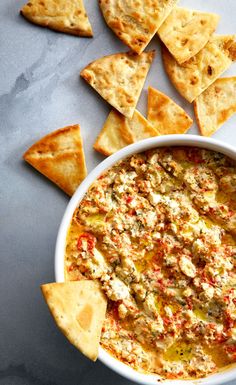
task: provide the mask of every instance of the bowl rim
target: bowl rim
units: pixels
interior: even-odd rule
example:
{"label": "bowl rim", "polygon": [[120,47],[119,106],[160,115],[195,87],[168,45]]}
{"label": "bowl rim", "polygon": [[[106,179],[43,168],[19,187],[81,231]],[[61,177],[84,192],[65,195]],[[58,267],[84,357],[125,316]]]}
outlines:
{"label": "bowl rim", "polygon": [[[90,186],[104,171],[112,166],[117,162],[133,154],[160,147],[186,146],[204,148],[220,152],[236,160],[236,148],[224,142],[210,138],[193,135],[165,135],[146,139],[123,148],[114,154],[105,159],[92,170],[80,185],[70,200],[66,208],[59,228],[56,242],[54,266],[56,282],[64,282],[64,253],[67,233],[74,211],[82,199],[84,195]],[[102,348],[100,346],[98,358],[101,362],[117,373],[126,378],[137,383],[145,385],[156,385],[160,377],[156,375],[143,374],[136,371],[113,357]],[[212,385],[218,385],[236,379],[236,367],[230,368],[204,378],[195,380],[164,380],[165,385],[189,385],[193,384]]]}

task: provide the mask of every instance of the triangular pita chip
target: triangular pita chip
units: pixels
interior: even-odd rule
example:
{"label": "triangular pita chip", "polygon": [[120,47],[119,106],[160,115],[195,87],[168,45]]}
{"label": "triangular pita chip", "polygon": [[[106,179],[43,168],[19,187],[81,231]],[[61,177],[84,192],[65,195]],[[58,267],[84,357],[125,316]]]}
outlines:
{"label": "triangular pita chip", "polygon": [[87,174],[82,141],[79,124],[63,128],[53,132],[44,137],[27,150],[23,156],[24,160],[31,164],[35,168],[56,184],[69,195],[72,195]]}
{"label": "triangular pita chip", "polygon": [[135,111],[133,117],[130,119],[125,117],[118,112],[112,109],[94,145],[94,149],[103,154],[108,156],[114,153],[124,147],[130,144],[138,141],[144,139],[159,135],[158,131],[136,110]]}
{"label": "triangular pita chip", "polygon": [[194,103],[194,107],[195,113],[201,134],[205,136],[210,136],[216,132],[226,120],[236,113],[236,77],[230,77],[228,78],[221,78],[217,80],[204,92],[196,99]]}
{"label": "triangular pita chip", "polygon": [[159,0],[147,1],[143,0],[139,1],[129,0],[122,1],[116,0],[99,0],[100,7],[106,22],[108,25],[119,38],[134,51],[139,54],[143,52],[143,51],[157,31],[160,26],[177,3],[178,0]]}
{"label": "triangular pita chip", "polygon": [[103,98],[122,114],[129,118],[132,117],[141,92],[148,72],[154,57],[154,51],[145,52],[140,55],[131,52],[125,53],[118,53],[100,58],[89,64],[86,68],[82,70],[81,75]]}
{"label": "triangular pita chip", "polygon": [[97,358],[102,327],[105,317],[107,301],[100,287],[99,283],[95,281],[84,280],[82,281],[75,281],[59,283],[50,283],[41,286],[42,292],[52,315],[57,325],[70,342],[86,356],[95,362]]}
{"label": "triangular pita chip", "polygon": [[183,134],[189,129],[193,122],[193,121],[182,108],[166,95],[159,91],[149,86],[148,93],[148,106],[147,117],[150,122],[158,131],[161,135],[174,134]]}
{"label": "triangular pita chip", "polygon": [[195,55],[206,45],[209,40],[211,35],[215,31],[219,21],[219,16],[215,14],[196,11],[184,8],[175,7],[161,26],[158,31],[159,36],[170,52],[175,58],[179,64],[180,64],[188,60]]}
{"label": "triangular pita chip", "polygon": [[[94,144],[94,149],[103,154],[108,156],[114,153],[120,149],[134,142],[133,136],[127,128],[125,123],[128,118],[126,118],[116,110],[112,110],[109,114],[107,119],[104,124],[104,125]],[[134,114],[133,118],[135,116],[135,112]]]}
{"label": "triangular pita chip", "polygon": [[84,7],[83,0],[31,0],[20,10],[24,17],[33,23],[58,31],[80,36],[85,36],[90,37],[93,35],[91,26],[86,12]]}
{"label": "triangular pita chip", "polygon": [[195,56],[180,66],[174,58],[164,46],[162,51],[164,66],[169,77],[173,84],[182,96],[190,102],[194,100],[218,78],[219,78],[222,73],[230,67],[232,61],[236,59],[235,40],[235,35],[213,35],[204,48]]}

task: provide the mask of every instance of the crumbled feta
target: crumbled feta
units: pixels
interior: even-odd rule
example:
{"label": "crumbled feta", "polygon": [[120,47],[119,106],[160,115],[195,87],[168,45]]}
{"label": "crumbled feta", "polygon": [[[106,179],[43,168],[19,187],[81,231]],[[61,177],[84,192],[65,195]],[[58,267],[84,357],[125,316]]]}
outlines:
{"label": "crumbled feta", "polygon": [[151,192],[149,195],[149,199],[152,205],[155,205],[161,202],[162,200],[162,195],[157,193]]}
{"label": "crumbled feta", "polygon": [[185,256],[181,256],[179,263],[180,268],[183,273],[187,276],[191,278],[194,278],[196,275],[196,268],[192,262],[189,258]]}
{"label": "crumbled feta", "polygon": [[111,300],[116,301],[129,298],[130,294],[129,295],[129,290],[128,286],[124,284],[121,280],[115,277],[112,277],[109,281],[103,284],[103,287],[106,292],[107,295]]}

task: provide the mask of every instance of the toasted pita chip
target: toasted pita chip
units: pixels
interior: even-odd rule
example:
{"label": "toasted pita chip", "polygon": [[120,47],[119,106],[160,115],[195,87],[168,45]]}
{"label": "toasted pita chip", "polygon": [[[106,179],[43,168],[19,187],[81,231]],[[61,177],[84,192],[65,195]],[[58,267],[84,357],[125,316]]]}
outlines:
{"label": "toasted pita chip", "polygon": [[127,128],[125,123],[128,118],[126,118],[121,114],[118,111],[112,110],[109,114],[107,119],[104,124],[104,125],[93,146],[95,150],[107,156],[111,155],[120,149],[134,142],[133,136]]}
{"label": "toasted pita chip", "polygon": [[155,89],[149,86],[148,93],[148,108],[147,117],[150,122],[153,126],[161,135],[174,134],[183,134],[189,129],[193,122],[193,121],[182,108],[166,95]]}
{"label": "toasted pita chip", "polygon": [[147,75],[154,57],[154,51],[146,52],[139,55],[130,52],[128,53],[121,53],[115,54],[101,58],[89,64],[86,68],[82,70],[81,75],[103,98],[122,114],[129,118],[132,117]]}
{"label": "toasted pita chip", "polygon": [[233,60],[235,60],[236,55],[235,44],[235,35],[213,35],[204,48],[195,56],[180,66],[174,58],[164,46],[162,50],[163,60],[166,71],[170,79],[180,94],[190,102],[194,100],[218,78],[223,72],[229,68]]}
{"label": "toasted pita chip", "polygon": [[91,37],[93,35],[91,26],[86,12],[84,7],[83,0],[30,0],[21,10],[22,15],[31,22],[39,25],[45,27],[58,31],[63,32],[74,35]]}
{"label": "toasted pita chip", "polygon": [[86,177],[87,173],[79,124],[63,128],[53,132],[44,137],[27,150],[23,157],[25,161],[26,161],[57,185],[69,195],[73,194],[81,182]]}
{"label": "toasted pita chip", "polygon": [[234,114],[236,113],[236,77],[230,77],[228,78],[221,78],[217,80],[204,92],[195,100],[194,105],[194,109],[200,131],[202,135],[206,136],[210,136],[216,132],[223,124],[226,121]]}
{"label": "toasted pita chip", "polygon": [[145,48],[157,31],[160,26],[177,3],[178,0],[165,0],[143,1],[127,0],[123,1],[115,0],[99,0],[100,7],[105,20],[108,25],[119,38],[134,51],[139,54],[142,53]]}
{"label": "toasted pita chip", "polygon": [[132,134],[135,143],[141,140],[156,136],[159,136],[160,134],[157,129],[155,129],[152,125],[141,113],[136,110],[132,119],[128,120],[127,118],[126,122],[126,126],[128,126],[130,131]]}
{"label": "toasted pita chip", "polygon": [[97,359],[102,326],[105,318],[106,309],[107,305],[107,301],[100,287],[100,283],[93,281],[86,280],[82,281],[77,281],[58,283],[51,283],[43,285],[41,287],[43,295],[51,313],[57,325],[70,342],[86,356],[90,359],[94,361]]}
{"label": "toasted pita chip", "polygon": [[108,156],[114,153],[124,147],[130,144],[138,141],[143,139],[159,135],[158,131],[136,110],[135,111],[133,117],[130,119],[125,117],[118,112],[112,109],[94,145],[94,149],[103,154]]}
{"label": "toasted pita chip", "polygon": [[219,16],[215,14],[196,11],[184,8],[175,7],[161,26],[158,31],[159,36],[170,52],[175,58],[179,64],[181,64],[197,54],[208,42],[213,32],[215,31],[219,21]]}

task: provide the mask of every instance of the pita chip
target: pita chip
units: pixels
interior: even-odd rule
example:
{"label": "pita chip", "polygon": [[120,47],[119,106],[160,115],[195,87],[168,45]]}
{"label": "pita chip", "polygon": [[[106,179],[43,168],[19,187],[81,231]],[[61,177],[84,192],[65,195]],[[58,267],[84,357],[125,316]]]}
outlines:
{"label": "pita chip", "polygon": [[215,14],[196,11],[184,8],[176,7],[173,10],[158,30],[159,37],[179,64],[181,64],[197,54],[207,43],[213,33],[216,29],[219,21],[219,16]]}
{"label": "pita chip", "polygon": [[46,302],[53,317],[58,327],[70,342],[86,356],[95,362],[98,356],[99,345],[102,327],[105,318],[107,303],[105,296],[102,291],[99,282],[87,280],[75,281],[59,283],[51,283],[40,286]]}
{"label": "pita chip", "polygon": [[194,109],[200,131],[202,135],[206,136],[210,136],[214,134],[232,115],[236,113],[236,77],[230,77],[228,78],[221,78],[217,80],[205,91],[195,100],[194,105]]}
{"label": "pita chip", "polygon": [[135,111],[133,117],[130,119],[125,117],[118,112],[112,109],[94,145],[94,149],[103,154],[108,156],[114,153],[124,147],[132,143],[136,142],[140,140],[159,135],[158,131],[136,110]]}
{"label": "pita chip", "polygon": [[30,0],[21,10],[22,15],[31,22],[39,25],[45,27],[58,31],[63,32],[74,35],[90,37],[93,35],[91,26],[86,12],[84,7],[83,0]]}
{"label": "pita chip", "polygon": [[171,99],[166,95],[159,91],[149,86],[148,93],[148,109],[147,116],[148,120],[152,125],[161,135],[174,134],[184,134],[190,127],[192,125],[193,121],[184,110]]}
{"label": "pita chip", "polygon": [[42,138],[28,149],[23,156],[24,160],[56,184],[69,195],[73,195],[75,191],[87,174],[82,140],[79,125],[74,125],[63,128],[53,132]]}
{"label": "pita chip", "polygon": [[117,110],[128,118],[132,117],[139,98],[148,72],[154,57],[154,51],[145,52],[140,55],[133,53],[119,53],[97,59],[82,70],[81,75],[101,96]]}
{"label": "pita chip", "polygon": [[229,68],[231,64],[236,58],[236,50],[235,35],[213,35],[203,49],[195,56],[180,66],[174,58],[164,46],[162,48],[162,53],[165,69],[169,77],[173,84],[182,96],[191,103],[217,79],[219,78],[221,74]]}
{"label": "pita chip", "polygon": [[140,0],[142,1],[128,0],[123,1],[115,0],[99,0],[100,7],[105,20],[107,24],[119,38],[135,52],[139,54],[143,52],[143,51],[157,31],[158,29],[177,3],[178,0],[158,0],[148,1]]}

